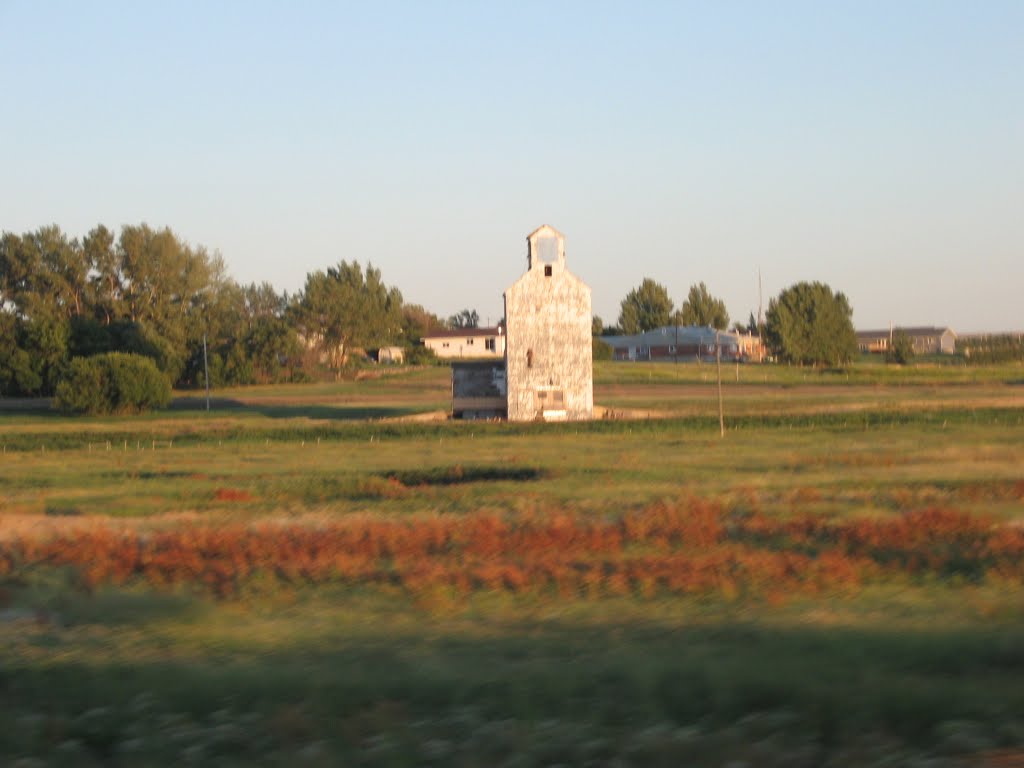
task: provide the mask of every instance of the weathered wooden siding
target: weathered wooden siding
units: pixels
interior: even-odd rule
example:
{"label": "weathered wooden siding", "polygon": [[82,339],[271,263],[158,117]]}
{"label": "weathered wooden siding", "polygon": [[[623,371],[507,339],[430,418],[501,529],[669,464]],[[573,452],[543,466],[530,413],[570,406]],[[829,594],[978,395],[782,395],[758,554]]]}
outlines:
{"label": "weathered wooden siding", "polygon": [[565,267],[564,236],[545,225],[528,236],[528,271],[505,291],[506,343],[506,361],[508,396],[508,420],[527,421],[540,418],[578,420],[592,419],[593,415],[593,389],[591,333],[592,323],[591,292],[588,286]]}

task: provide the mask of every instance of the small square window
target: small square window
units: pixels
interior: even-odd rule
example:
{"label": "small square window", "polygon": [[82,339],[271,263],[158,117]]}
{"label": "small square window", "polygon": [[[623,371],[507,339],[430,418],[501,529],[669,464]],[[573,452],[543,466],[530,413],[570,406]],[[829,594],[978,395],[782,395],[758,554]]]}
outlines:
{"label": "small square window", "polygon": [[550,265],[545,265],[544,270],[545,276],[548,277],[552,276],[552,266]]}

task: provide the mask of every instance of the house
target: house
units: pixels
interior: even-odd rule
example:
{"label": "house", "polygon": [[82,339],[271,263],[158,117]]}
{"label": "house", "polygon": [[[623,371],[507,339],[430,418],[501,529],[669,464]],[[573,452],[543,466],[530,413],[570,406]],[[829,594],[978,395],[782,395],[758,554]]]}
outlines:
{"label": "house", "polygon": [[473,358],[503,358],[505,353],[505,331],[500,325],[496,327],[480,328],[465,328],[434,331],[422,338],[424,345],[433,351],[437,357],[458,359]]}
{"label": "house", "polygon": [[957,337],[951,328],[927,327],[893,327],[889,329],[860,331],[856,332],[858,347],[862,353],[886,353],[890,348],[892,337],[898,333],[903,333],[910,339],[915,354],[954,354],[956,346]]}
{"label": "house", "polygon": [[507,417],[510,421],[551,420],[583,420],[593,418],[592,329],[591,289],[566,267],[564,234],[545,224],[527,236],[527,270],[504,294],[506,331],[505,360],[507,387]]}
{"label": "house", "polygon": [[720,346],[721,360],[730,361],[762,360],[761,343],[757,336],[733,332],[719,331],[707,326],[666,326],[639,334],[627,336],[611,336],[601,337],[601,341],[613,349],[613,360],[646,361],[668,361],[715,360]]}

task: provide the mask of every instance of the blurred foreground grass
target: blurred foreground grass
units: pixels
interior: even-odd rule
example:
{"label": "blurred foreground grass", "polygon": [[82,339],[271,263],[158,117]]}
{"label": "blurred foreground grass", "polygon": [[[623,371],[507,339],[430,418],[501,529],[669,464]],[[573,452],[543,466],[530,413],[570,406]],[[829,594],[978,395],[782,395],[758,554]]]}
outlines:
{"label": "blurred foreground grass", "polygon": [[[859,588],[814,594],[619,597],[436,590],[413,597],[390,586],[295,585],[255,576],[232,599],[218,600],[188,584],[158,590],[141,583],[88,589],[72,569],[40,566],[0,578],[0,745],[0,763],[30,765],[298,764],[303,765],[981,765],[998,750],[1024,746],[1024,591],[1018,582],[958,575],[897,576]],[[405,424],[360,419],[446,407],[446,372],[433,369],[368,381],[219,393],[219,408],[208,415],[194,401],[171,413],[136,419],[70,419],[34,412],[1,414],[0,539],[119,525],[131,531],[286,519],[307,525],[351,517],[581,514],[608,520],[666,498],[698,496],[736,515],[882,517],[937,506],[1019,525],[1024,521],[1024,410],[1015,370],[891,372],[886,368],[851,382],[779,368],[744,367],[726,395],[728,434],[718,438],[714,396],[698,366],[599,366],[597,402],[667,411],[674,419],[567,425]],[[759,370],[773,381],[745,382]]]}

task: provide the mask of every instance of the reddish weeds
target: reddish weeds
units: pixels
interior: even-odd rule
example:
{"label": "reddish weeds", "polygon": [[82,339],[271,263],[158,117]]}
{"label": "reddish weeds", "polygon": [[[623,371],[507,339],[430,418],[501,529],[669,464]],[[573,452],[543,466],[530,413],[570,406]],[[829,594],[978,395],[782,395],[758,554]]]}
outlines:
{"label": "reddish weeds", "polygon": [[158,586],[185,583],[202,584],[220,596],[232,595],[252,573],[268,573],[289,584],[332,582],[398,585],[418,596],[446,588],[458,592],[551,590],[561,595],[653,595],[663,591],[676,594],[762,595],[775,602],[787,594],[854,589],[867,579],[887,573],[961,575],[980,580],[988,575],[1024,583],[1024,530],[952,510],[928,508],[889,519],[830,521],[812,515],[779,521],[757,514],[733,520],[714,504],[692,499],[681,502],[660,502],[616,520],[590,519],[577,514],[414,518],[405,520],[351,519],[315,526],[266,524],[176,529],[139,535],[102,527],[44,540],[23,536],[0,545],[0,574],[36,564],[70,565],[77,568],[84,586],[141,579]]}

